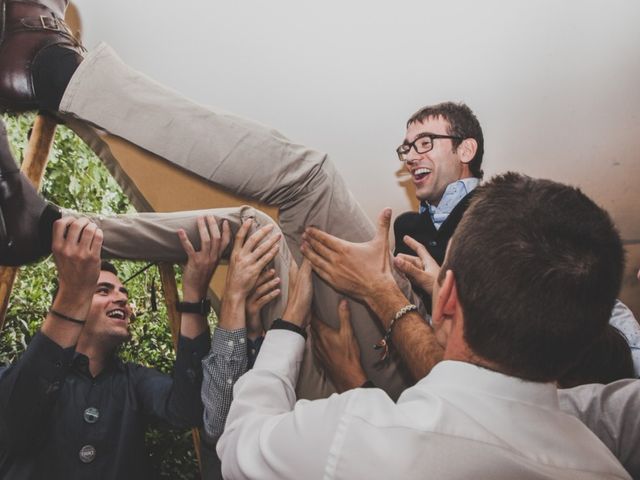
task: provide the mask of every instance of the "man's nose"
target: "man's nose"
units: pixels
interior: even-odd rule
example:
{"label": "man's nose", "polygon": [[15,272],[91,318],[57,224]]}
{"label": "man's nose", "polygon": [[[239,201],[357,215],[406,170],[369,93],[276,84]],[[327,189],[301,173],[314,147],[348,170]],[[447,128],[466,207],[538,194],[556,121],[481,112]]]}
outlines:
{"label": "man's nose", "polygon": [[120,305],[118,306],[123,306],[127,305],[128,301],[128,297],[125,293],[118,292],[114,294],[113,304],[114,303]]}
{"label": "man's nose", "polygon": [[415,163],[420,159],[421,155],[417,154],[413,148],[405,155],[404,161],[405,165],[409,166]]}

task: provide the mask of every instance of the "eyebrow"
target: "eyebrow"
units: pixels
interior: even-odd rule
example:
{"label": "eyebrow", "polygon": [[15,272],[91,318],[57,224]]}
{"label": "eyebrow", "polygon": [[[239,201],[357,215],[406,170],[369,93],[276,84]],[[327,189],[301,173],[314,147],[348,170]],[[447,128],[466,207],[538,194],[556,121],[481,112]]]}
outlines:
{"label": "eyebrow", "polygon": [[[100,288],[101,287],[105,287],[109,289],[110,290],[115,290],[115,285],[109,282],[100,282],[99,284],[98,282],[96,289]],[[124,287],[120,287],[119,290],[122,294],[123,293],[129,297],[129,291]]]}
{"label": "eyebrow", "polygon": [[422,132],[416,135],[412,141],[409,141],[406,137],[404,140],[403,144],[409,144],[414,142],[420,138],[430,136],[428,137],[432,137],[434,135],[439,135],[432,132],[427,132]]}

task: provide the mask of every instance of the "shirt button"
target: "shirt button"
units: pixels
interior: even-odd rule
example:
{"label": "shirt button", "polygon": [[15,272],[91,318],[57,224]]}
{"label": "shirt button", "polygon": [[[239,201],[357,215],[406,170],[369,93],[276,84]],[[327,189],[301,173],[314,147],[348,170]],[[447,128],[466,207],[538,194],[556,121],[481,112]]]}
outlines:
{"label": "shirt button", "polygon": [[232,347],[234,344],[233,340],[230,340],[227,342],[228,346]]}
{"label": "shirt button", "polygon": [[437,247],[437,241],[433,240],[431,241],[429,241],[429,246],[435,247],[436,245]]}
{"label": "shirt button", "polygon": [[94,407],[88,407],[84,412],[83,416],[86,423],[93,424],[97,422],[99,418],[100,414],[98,409]]}
{"label": "shirt button", "polygon": [[96,454],[96,450],[94,446],[90,445],[85,445],[80,449],[79,456],[80,460],[84,463],[91,463],[95,458]]}
{"label": "shirt button", "polygon": [[240,338],[239,342],[242,344],[246,343],[245,342],[245,339],[244,338]]}
{"label": "shirt button", "polygon": [[60,390],[61,386],[61,382],[58,380],[56,380],[49,385],[46,391],[46,394],[50,395],[55,393]]}
{"label": "shirt button", "polygon": [[232,383],[233,385],[233,381],[232,378],[228,378],[230,379],[227,379],[227,384],[231,385]]}
{"label": "shirt button", "polygon": [[251,354],[254,355],[256,354],[256,349],[252,348],[251,350]]}

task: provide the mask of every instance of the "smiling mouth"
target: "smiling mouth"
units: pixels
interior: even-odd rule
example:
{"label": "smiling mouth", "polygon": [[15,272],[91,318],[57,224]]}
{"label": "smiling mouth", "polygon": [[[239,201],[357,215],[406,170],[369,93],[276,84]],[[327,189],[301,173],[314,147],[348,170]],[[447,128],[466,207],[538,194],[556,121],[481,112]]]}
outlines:
{"label": "smiling mouth", "polygon": [[430,174],[431,174],[431,170],[427,168],[423,167],[421,167],[412,171],[412,175],[415,181],[420,181],[424,179]]}
{"label": "smiling mouth", "polygon": [[112,318],[120,320],[125,320],[127,317],[126,312],[122,309],[115,309],[108,312],[107,313],[108,318]]}

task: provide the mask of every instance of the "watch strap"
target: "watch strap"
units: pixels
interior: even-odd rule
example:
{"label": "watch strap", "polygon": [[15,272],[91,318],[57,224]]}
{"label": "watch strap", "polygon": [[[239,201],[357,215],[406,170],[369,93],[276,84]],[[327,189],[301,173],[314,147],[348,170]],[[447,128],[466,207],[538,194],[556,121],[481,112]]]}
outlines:
{"label": "watch strap", "polygon": [[183,301],[177,302],[176,307],[177,311],[183,313],[189,313],[198,314],[206,316],[210,313],[211,308],[211,304],[208,299],[204,298],[198,302],[185,302]]}

